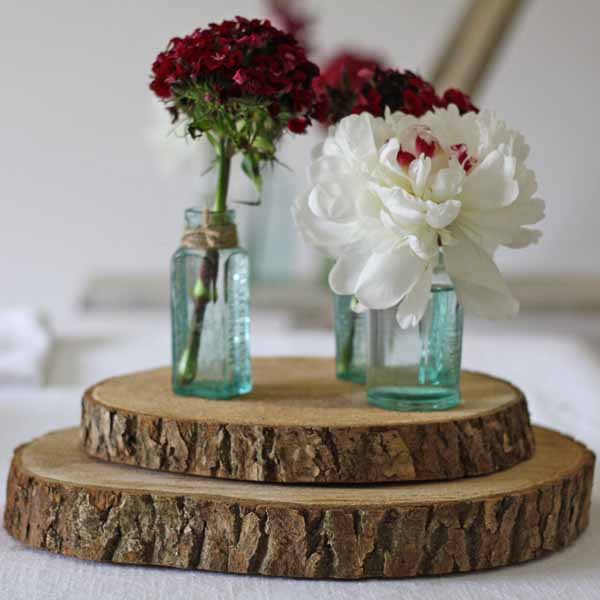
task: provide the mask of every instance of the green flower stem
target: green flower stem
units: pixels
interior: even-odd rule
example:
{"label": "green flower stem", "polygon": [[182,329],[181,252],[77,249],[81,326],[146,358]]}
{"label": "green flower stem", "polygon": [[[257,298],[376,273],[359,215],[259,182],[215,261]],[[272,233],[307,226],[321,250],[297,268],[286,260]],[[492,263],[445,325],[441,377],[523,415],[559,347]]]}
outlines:
{"label": "green flower stem", "polygon": [[[217,287],[217,282],[219,267],[219,249],[208,249],[201,262],[198,279],[193,290],[194,309],[189,327],[188,342],[178,364],[177,373],[178,382],[183,385],[191,384],[197,377],[198,358],[200,349],[202,332],[206,310],[210,302],[217,302],[218,298]],[[226,140],[220,139],[218,154],[218,177],[214,209],[218,216],[224,216],[227,210],[227,199],[229,184],[231,164],[231,158],[228,144]]]}
{"label": "green flower stem", "polygon": [[349,307],[350,315],[350,326],[347,337],[341,351],[340,358],[340,364],[342,373],[349,373],[353,359],[354,349],[355,321],[356,323],[357,314]]}
{"label": "green flower stem", "polygon": [[227,199],[229,184],[231,164],[231,159],[229,145],[226,140],[222,138],[219,143],[218,154],[218,177],[214,210],[217,213],[225,213],[227,209]]}
{"label": "green flower stem", "polygon": [[178,364],[177,376],[179,384],[186,385],[192,383],[196,377],[198,356],[200,347],[201,332],[201,328],[208,301],[204,301],[195,303],[194,312],[189,327],[188,342]]}

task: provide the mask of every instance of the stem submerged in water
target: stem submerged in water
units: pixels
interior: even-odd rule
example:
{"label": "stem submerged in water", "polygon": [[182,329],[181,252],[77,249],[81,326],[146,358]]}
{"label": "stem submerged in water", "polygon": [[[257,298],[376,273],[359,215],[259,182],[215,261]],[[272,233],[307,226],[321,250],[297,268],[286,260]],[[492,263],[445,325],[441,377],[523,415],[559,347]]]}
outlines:
{"label": "stem submerged in water", "polygon": [[350,324],[348,334],[340,354],[340,365],[343,373],[350,373],[354,352],[355,323],[357,316],[350,306],[349,311]]}
{"label": "stem submerged in water", "polygon": [[[431,289],[431,297],[426,311],[418,325],[421,344],[421,352],[418,375],[418,381],[420,385],[435,385],[439,380],[445,368],[445,358],[447,353],[449,320],[452,316],[448,304],[447,295],[443,292],[449,288],[449,281],[441,285],[433,281]],[[443,254],[439,251],[437,264],[434,270],[434,279],[444,280],[446,276],[444,258]]]}
{"label": "stem submerged in water", "polygon": [[334,297],[335,332],[336,342],[336,373],[338,378],[351,381],[355,383],[364,384],[366,380],[366,353],[367,349],[365,340],[366,316],[359,308],[356,298],[349,295],[336,295]]}
{"label": "stem submerged in water", "polygon": [[[189,326],[188,341],[180,359],[177,370],[177,381],[183,385],[188,385],[196,379],[198,367],[198,359],[201,343],[202,332],[206,310],[210,302],[217,302],[218,298],[217,283],[219,268],[219,249],[212,248],[207,250],[205,255],[202,259],[197,280],[192,293],[194,308]],[[227,200],[231,163],[231,158],[226,140],[221,140],[217,151],[218,171],[218,176],[213,215],[211,222],[204,225],[216,224],[224,224],[227,207]]]}
{"label": "stem submerged in water", "polygon": [[194,381],[197,371],[197,365],[204,319],[208,303],[217,301],[216,281],[218,276],[219,258],[218,250],[208,249],[201,263],[199,275],[192,293],[194,301],[194,310],[189,325],[188,342],[179,362],[177,375],[180,383],[186,385]]}

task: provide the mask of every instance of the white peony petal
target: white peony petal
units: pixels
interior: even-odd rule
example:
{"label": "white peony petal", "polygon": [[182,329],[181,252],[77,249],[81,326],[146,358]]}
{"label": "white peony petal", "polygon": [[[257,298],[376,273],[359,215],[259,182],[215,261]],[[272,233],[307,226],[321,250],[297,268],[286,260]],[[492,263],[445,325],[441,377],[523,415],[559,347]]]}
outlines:
{"label": "white peony petal", "polygon": [[381,149],[379,155],[379,162],[380,168],[376,171],[379,178],[390,187],[399,186],[409,187],[411,183],[407,173],[399,165],[397,159],[397,155],[400,149],[400,144],[396,138],[391,138]]}
{"label": "white peony petal", "polygon": [[383,210],[380,213],[380,219],[382,223],[386,230],[390,231],[398,237],[404,237],[407,235],[407,231],[400,226],[387,211]]}
{"label": "white peony petal", "polygon": [[511,156],[506,156],[501,150],[494,150],[470,173],[464,179],[460,198],[466,208],[473,210],[490,210],[509,205],[517,199],[519,192],[519,187],[515,177],[516,159]]}
{"label": "white peony petal", "polygon": [[527,228],[520,228],[513,236],[510,242],[503,245],[514,249],[523,248],[533,244],[537,243],[542,236],[542,232],[540,230]]}
{"label": "white peony petal", "polygon": [[460,115],[455,105],[451,105],[446,109],[436,109],[427,113],[421,118],[421,122],[426,125],[431,129],[432,133],[439,141],[442,147],[448,150],[454,145],[459,144],[464,144],[467,146],[469,155],[475,156],[480,143],[480,129],[478,123],[478,115],[474,113],[468,113]]}
{"label": "white peony petal", "polygon": [[308,173],[310,181],[313,185],[341,178],[354,177],[350,165],[340,157],[332,156],[321,156],[310,164]]}
{"label": "white peony petal", "polygon": [[397,155],[400,149],[400,145],[396,137],[392,137],[384,144],[380,151],[379,156],[380,162],[384,164],[394,171],[402,171],[397,161]]}
{"label": "white peony petal", "polygon": [[493,149],[502,144],[509,144],[511,148],[511,152],[519,162],[524,162],[529,154],[529,148],[525,142],[523,135],[517,131],[509,129],[506,125],[495,113],[484,110],[477,117],[477,122],[480,132],[480,156],[485,156]]}
{"label": "white peony petal", "polygon": [[427,308],[431,295],[432,273],[432,268],[430,265],[418,280],[410,291],[401,301],[398,306],[396,314],[396,318],[399,325],[402,329],[415,328],[422,318]]}
{"label": "white peony petal", "polygon": [[361,303],[373,309],[384,309],[396,305],[409,291],[425,270],[427,262],[417,257],[408,246],[401,246],[388,253],[382,254],[373,254],[368,260],[358,280],[355,295]]}
{"label": "white peony petal", "polygon": [[347,192],[347,198],[353,198],[355,202],[355,209],[359,215],[375,219],[378,218],[382,205],[381,200],[378,195],[361,182],[349,182],[350,188]]}
{"label": "white peony petal", "polygon": [[517,314],[519,305],[517,301],[512,295],[493,260],[467,236],[458,229],[454,234],[457,239],[458,244],[444,248],[445,263],[446,268],[455,286],[459,300],[466,310],[478,316],[495,319],[513,317]]}
{"label": "white peony petal", "polygon": [[323,186],[319,184],[312,188],[308,197],[308,205],[313,214],[317,217],[326,220],[337,220],[332,218],[337,211],[336,208],[337,203],[342,209],[341,194],[334,189],[327,189]]}
{"label": "white peony petal", "polygon": [[425,219],[426,205],[422,200],[413,196],[400,187],[390,188],[379,186],[375,184],[371,184],[371,188],[378,196],[385,207],[392,215],[397,222],[407,225],[418,225],[423,223]]}
{"label": "white peony petal", "polygon": [[423,155],[412,161],[409,167],[408,171],[412,184],[414,195],[419,196],[423,196],[431,170],[431,159]]}
{"label": "white peony petal", "polygon": [[344,254],[358,254],[386,252],[398,244],[402,240],[393,232],[387,230],[379,218],[362,217],[356,223],[357,230],[358,234],[352,239],[349,238],[342,248]]}
{"label": "white peony petal", "polygon": [[515,202],[501,212],[521,225],[529,225],[536,224],[544,218],[545,214],[545,202],[540,198],[536,198],[534,197],[527,200]]}
{"label": "white peony petal", "polygon": [[438,251],[438,233],[429,227],[424,227],[419,230],[418,235],[413,235],[409,236],[409,246],[416,255],[424,260],[429,261],[437,255]]}
{"label": "white peony petal", "polygon": [[336,141],[335,134],[336,126],[329,127],[329,135],[320,146],[318,146],[313,149],[313,153],[311,157],[313,160],[322,155],[325,156],[330,156],[340,158],[347,160],[342,149]]}
{"label": "white peony petal", "polygon": [[310,243],[330,255],[337,256],[341,247],[347,245],[358,237],[361,231],[358,221],[339,223],[319,217],[310,209],[309,202],[310,192],[305,192],[296,198],[292,211],[293,217],[304,238]]}
{"label": "white peony petal", "polygon": [[519,196],[517,201],[531,199],[537,191],[537,180],[534,172],[526,167],[523,163],[517,163],[516,178],[519,185]]}
{"label": "white peony petal", "polygon": [[530,229],[524,226],[538,223],[544,216],[545,205],[544,201],[538,198],[532,198],[526,201],[519,200],[506,207],[490,211],[463,211],[460,216],[460,222],[476,243],[490,242],[499,245],[515,248],[521,248],[538,241],[541,234],[536,230]]}
{"label": "white peony petal", "polygon": [[362,254],[355,253],[353,254],[346,254],[339,257],[329,274],[329,285],[333,292],[343,295],[349,295],[354,294],[358,280],[370,256],[370,253]]}
{"label": "white peony petal", "polygon": [[456,165],[455,166],[439,170],[435,175],[433,181],[431,188],[432,195],[432,199],[437,202],[442,202],[449,199],[454,198],[461,192],[461,185],[464,178],[464,171],[460,166]]}
{"label": "white peony petal", "polygon": [[318,184],[312,189],[309,195],[308,204],[312,212],[319,218],[340,222],[347,222],[356,219],[358,215],[356,205],[350,192],[346,189],[344,185],[337,182],[328,182],[330,183]]}
{"label": "white peony petal", "polygon": [[335,140],[345,156],[360,169],[364,168],[377,158],[379,149],[390,136],[389,129],[382,118],[377,118],[365,112],[359,115],[351,115],[341,120],[337,126],[334,134]]}
{"label": "white peony petal", "polygon": [[402,137],[406,131],[419,123],[419,119],[411,115],[408,115],[399,111],[392,113],[387,106],[386,108],[385,115],[385,122],[391,132],[390,137],[394,137],[398,138]]}
{"label": "white peony petal", "polygon": [[432,227],[436,229],[443,229],[450,225],[458,216],[460,212],[462,204],[459,200],[448,200],[440,204],[429,201],[426,203],[427,209],[426,222]]}

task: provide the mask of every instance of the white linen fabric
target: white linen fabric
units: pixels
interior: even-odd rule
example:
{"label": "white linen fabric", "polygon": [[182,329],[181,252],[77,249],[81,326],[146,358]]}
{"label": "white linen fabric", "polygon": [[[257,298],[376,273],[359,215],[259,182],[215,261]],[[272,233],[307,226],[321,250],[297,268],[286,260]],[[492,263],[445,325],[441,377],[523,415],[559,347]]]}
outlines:
{"label": "white linen fabric", "polygon": [[50,352],[51,338],[45,318],[39,311],[31,308],[14,308],[0,310],[0,386],[15,385],[31,385],[38,386],[43,383],[46,363]]}

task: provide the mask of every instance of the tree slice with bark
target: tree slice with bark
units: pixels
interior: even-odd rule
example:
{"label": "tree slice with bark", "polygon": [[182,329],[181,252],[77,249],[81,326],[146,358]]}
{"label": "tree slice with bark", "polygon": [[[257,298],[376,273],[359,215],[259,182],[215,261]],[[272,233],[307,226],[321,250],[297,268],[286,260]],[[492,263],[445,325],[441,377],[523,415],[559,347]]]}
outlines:
{"label": "tree slice with bark", "polygon": [[335,379],[333,360],[314,358],[263,358],[254,360],[255,391],[236,400],[220,401],[178,396],[171,391],[170,369],[160,369],[112,378],[89,389],[83,398],[82,415],[83,443],[88,454],[107,461],[178,473],[240,480],[291,483],[371,483],[419,480],[444,480],[487,474],[514,466],[533,455],[534,445],[526,401],[522,392],[509,383],[487,375],[465,372],[462,378],[462,406],[444,412],[406,413],[382,410],[367,404],[365,387]]}
{"label": "tree slice with bark", "polygon": [[536,428],[537,455],[507,471],[459,481],[357,486],[275,485],[188,477],[110,464],[89,458],[81,449],[78,429],[55,432],[17,449],[10,471],[4,524],[10,535],[33,547],[83,559],[142,565],[154,565],[234,573],[313,578],[341,578],[402,577],[472,571],[528,561],[570,545],[588,525],[594,462],[594,455],[581,444],[551,430]]}

